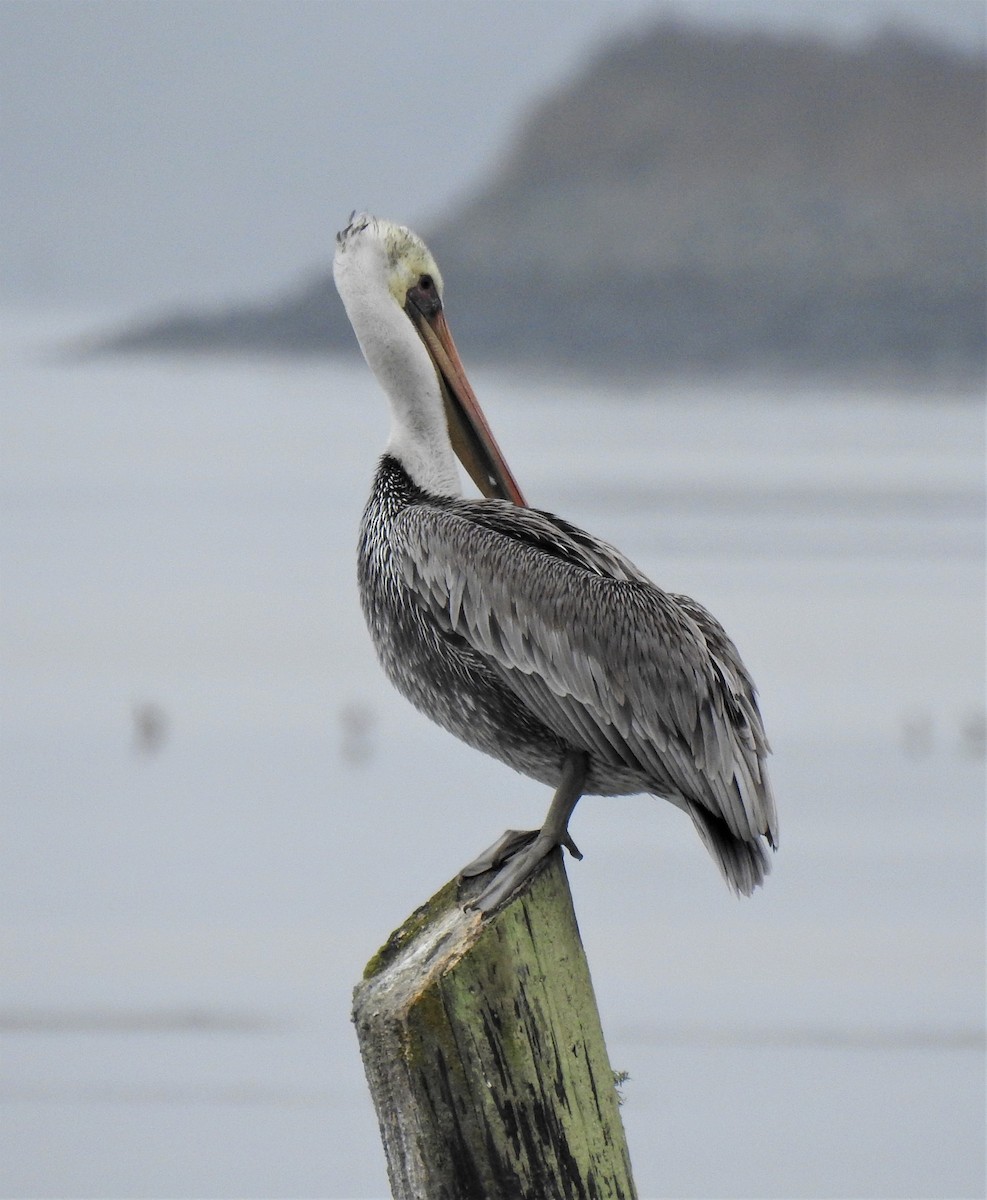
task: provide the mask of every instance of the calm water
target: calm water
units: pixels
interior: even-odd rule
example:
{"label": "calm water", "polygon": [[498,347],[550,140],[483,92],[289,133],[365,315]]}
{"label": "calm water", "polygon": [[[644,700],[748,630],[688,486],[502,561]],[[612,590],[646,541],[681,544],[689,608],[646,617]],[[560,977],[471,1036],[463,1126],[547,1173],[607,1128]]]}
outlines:
{"label": "calm water", "polygon": [[[356,523],[388,420],[372,380],[359,365],[140,360],[72,366],[41,362],[31,350],[73,329],[71,320],[7,321],[0,360],[3,771],[0,1186],[5,1196],[374,1197],[387,1194],[382,1154],[348,1016],[350,988],[385,935],[504,827],[541,819],[545,790],[455,744],[393,696],[377,670],[358,612],[353,567]],[[476,372],[476,389],[529,497],[614,540],[664,585],[702,599],[732,632],[761,686],[781,812],[782,847],[766,889],[750,902],[735,902],[680,814],[652,799],[584,800],[572,828],[587,858],[569,871],[615,1067],[631,1072],[624,1114],[642,1197],[951,1197],[984,1195],[983,409],[973,398],[667,387],[632,394]]]}

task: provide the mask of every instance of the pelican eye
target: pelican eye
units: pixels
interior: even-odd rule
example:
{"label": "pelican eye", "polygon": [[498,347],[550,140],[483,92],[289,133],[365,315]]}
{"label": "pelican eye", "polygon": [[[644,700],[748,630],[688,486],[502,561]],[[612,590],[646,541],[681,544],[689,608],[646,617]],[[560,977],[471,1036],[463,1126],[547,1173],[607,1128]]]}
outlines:
{"label": "pelican eye", "polygon": [[420,276],[415,284],[409,288],[406,297],[407,303],[417,309],[423,316],[430,317],[434,316],[441,310],[442,306],[435,280],[430,274],[425,273]]}

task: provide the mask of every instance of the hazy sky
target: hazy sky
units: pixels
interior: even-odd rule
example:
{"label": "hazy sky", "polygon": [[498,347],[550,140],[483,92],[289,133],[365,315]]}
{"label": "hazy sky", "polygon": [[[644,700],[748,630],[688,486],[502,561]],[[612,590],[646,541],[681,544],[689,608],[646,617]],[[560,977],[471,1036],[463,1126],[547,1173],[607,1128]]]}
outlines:
{"label": "hazy sky", "polygon": [[594,0],[130,0],[0,0],[0,303],[126,304],[149,309],[171,302],[250,296],[286,287],[329,260],[332,235],[354,206],[413,223],[430,222],[492,172],[517,123],[539,98],[588,60],[610,35],[626,33],[669,12],[720,23],[809,28],[854,37],[890,22],[925,29],[970,48],[983,47],[985,18],[980,0]]}

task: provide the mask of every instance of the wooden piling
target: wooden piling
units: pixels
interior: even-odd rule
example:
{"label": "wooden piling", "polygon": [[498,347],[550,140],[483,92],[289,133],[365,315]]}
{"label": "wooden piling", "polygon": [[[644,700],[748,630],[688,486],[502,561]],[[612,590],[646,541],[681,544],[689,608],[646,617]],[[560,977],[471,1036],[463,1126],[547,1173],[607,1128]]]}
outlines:
{"label": "wooden piling", "polygon": [[377,1110],[394,1200],[631,1200],[636,1196],[614,1082],[561,856],[558,851],[508,905],[488,917],[462,907],[480,883],[451,881],[397,930],[369,964],[354,994],[354,1017],[367,1076]]}

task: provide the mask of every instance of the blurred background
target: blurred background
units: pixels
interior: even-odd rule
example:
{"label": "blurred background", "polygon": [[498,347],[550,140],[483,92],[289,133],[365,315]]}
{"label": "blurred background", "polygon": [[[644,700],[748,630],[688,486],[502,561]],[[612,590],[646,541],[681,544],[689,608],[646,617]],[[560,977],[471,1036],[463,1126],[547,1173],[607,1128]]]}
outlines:
{"label": "blurred background", "polygon": [[650,797],[582,801],[571,828],[586,857],[569,872],[614,1066],[630,1073],[623,1115],[642,1197],[971,1197],[984,1195],[984,85],[985,10],[974,0],[436,3],[6,2],[0,6],[0,778],[4,813],[0,855],[0,1194],[11,1197],[374,1197],[388,1194],[382,1152],[349,1018],[350,989],[387,933],[503,829],[538,823],[546,790],[461,747],[392,694],[374,660],[356,600],[355,530],[387,427],[386,406],[356,350],[328,277],[334,234],[355,207],[407,222],[427,236],[445,276],[448,317],[488,417],[528,497],[615,542],[667,589],[693,594],[722,619],[760,683],[783,834],[772,877],[752,901],[735,902],[680,814]]}

